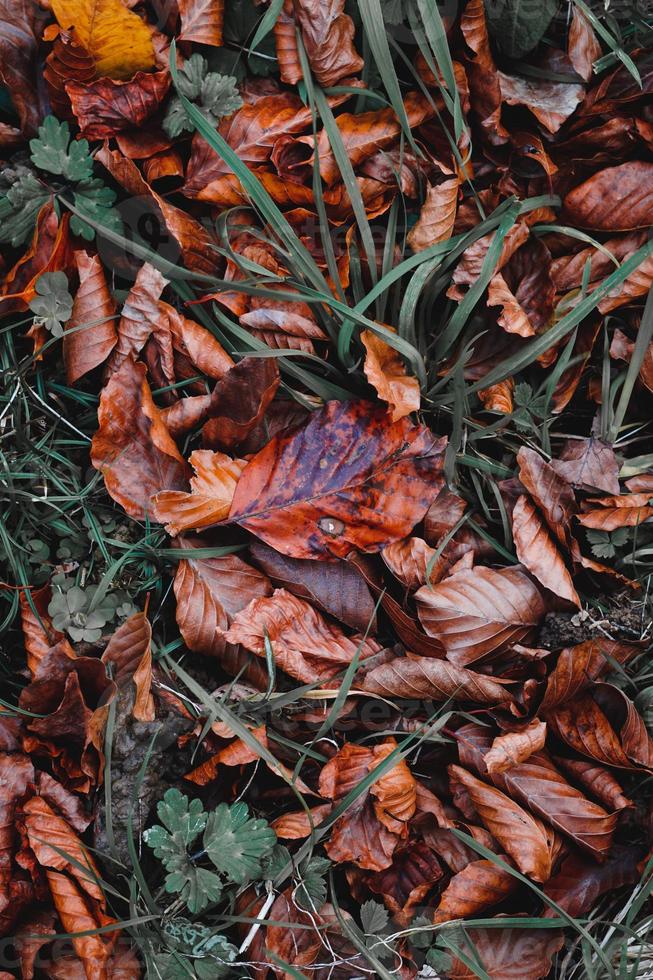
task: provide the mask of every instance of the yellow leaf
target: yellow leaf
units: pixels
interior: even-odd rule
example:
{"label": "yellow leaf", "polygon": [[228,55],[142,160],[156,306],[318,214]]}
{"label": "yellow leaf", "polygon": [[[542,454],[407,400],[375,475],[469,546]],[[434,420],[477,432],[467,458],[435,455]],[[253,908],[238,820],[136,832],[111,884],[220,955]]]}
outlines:
{"label": "yellow leaf", "polygon": [[52,9],[61,28],[66,29],[75,28],[77,38],[95,59],[98,75],[119,79],[131,78],[137,71],[152,69],[155,64],[155,55],[150,30],[142,19],[126,7],[122,0],[52,0]]}

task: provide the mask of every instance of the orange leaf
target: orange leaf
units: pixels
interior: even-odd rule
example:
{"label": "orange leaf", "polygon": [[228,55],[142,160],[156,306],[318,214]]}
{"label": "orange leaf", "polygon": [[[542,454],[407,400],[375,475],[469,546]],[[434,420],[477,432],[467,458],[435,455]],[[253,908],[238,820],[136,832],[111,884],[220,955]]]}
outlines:
{"label": "orange leaf", "polygon": [[188,459],[196,474],[190,479],[191,492],[165,491],[153,497],[155,519],[165,524],[167,532],[173,536],[183,531],[208,527],[218,523],[228,516],[237,483],[246,464],[244,460],[232,459],[225,454],[206,450],[195,450]]}
{"label": "orange leaf", "polygon": [[71,318],[67,321],[63,341],[63,353],[68,384],[73,384],[81,377],[104,362],[116,345],[118,339],[114,321],[115,304],[108,288],[104,271],[100,259],[83,251],[76,251],[75,258],[80,284],[75,296]]}
{"label": "orange leaf", "polygon": [[398,352],[371,330],[365,330],[360,334],[360,339],[366,351],[364,371],[368,381],[376,390],[380,398],[388,403],[393,423],[420,408],[420,389],[418,380],[407,374],[406,368]]}
{"label": "orange leaf", "polygon": [[119,687],[132,679],[136,692],[133,708],[133,715],[136,720],[142,722],[155,720],[155,707],[151,691],[152,675],[151,628],[145,612],[136,612],[116,629],[102,655],[102,662],[113,666],[113,677]]}
{"label": "orange leaf", "polygon": [[513,538],[517,555],[521,562],[543,586],[559,597],[567,600],[580,608],[581,602],[573,584],[572,579],[556,546],[531,500],[525,495],[521,495],[514,505],[512,517]]}

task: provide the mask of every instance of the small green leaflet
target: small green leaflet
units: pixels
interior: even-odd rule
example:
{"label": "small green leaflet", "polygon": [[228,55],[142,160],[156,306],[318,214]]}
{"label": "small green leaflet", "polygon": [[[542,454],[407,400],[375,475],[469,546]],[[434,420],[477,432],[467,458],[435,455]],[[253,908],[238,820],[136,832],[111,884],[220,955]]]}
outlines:
{"label": "small green leaflet", "polygon": [[[193,54],[179,71],[179,90],[183,96],[196,103],[200,111],[212,125],[217,125],[221,118],[230,115],[244,104],[237,90],[237,80],[231,76],[208,71],[208,61],[200,54]],[[187,115],[178,96],[174,96],[170,103],[163,122],[163,128],[170,137],[175,138],[185,131],[192,131],[194,127]]]}
{"label": "small green leaflet", "polygon": [[[113,206],[116,196],[113,190],[105,186],[98,177],[80,182],[73,191],[73,203],[76,208],[89,218],[116,233],[120,234],[123,229],[122,219],[119,213]],[[73,233],[91,241],[95,235],[95,230],[80,217],[72,215],[70,227]]]}
{"label": "small green leaflet", "polygon": [[592,553],[598,558],[613,558],[617,553],[617,549],[627,544],[631,535],[631,528],[623,527],[610,532],[592,529],[587,529],[586,534],[588,542],[591,546]]}
{"label": "small green leaflet", "polygon": [[373,900],[367,900],[361,907],[360,913],[361,917],[361,922],[364,933],[368,935],[376,935],[385,929],[389,920],[389,914],[383,905]]}
{"label": "small green leaflet", "polygon": [[40,169],[74,182],[87,180],[92,176],[93,162],[89,152],[89,144],[85,139],[71,140],[70,130],[67,122],[60,122],[53,116],[47,116],[38,131],[38,137],[30,141],[31,158],[34,165]]}
{"label": "small green leaflet", "polygon": [[296,899],[301,908],[308,910],[318,910],[325,904],[327,895],[327,887],[325,877],[331,865],[330,859],[321,857],[312,857],[309,861],[305,862],[301,869],[301,882],[296,892]]}
{"label": "small green leaflet", "polygon": [[485,4],[490,34],[502,50],[511,57],[520,58],[535,48],[542,39],[558,7],[558,0],[539,0],[535,3],[524,0],[485,0]]}
{"label": "small green leaflet", "polygon": [[18,178],[0,199],[0,243],[9,244],[13,247],[17,247],[25,243],[32,235],[39,210],[51,196],[50,190],[37,180],[33,173],[25,168]]}
{"label": "small green leaflet", "polygon": [[276,835],[265,820],[250,818],[247,804],[240,802],[231,806],[221,803],[209,817],[204,837],[204,847],[209,857],[218,870],[226,875],[234,882],[240,884],[260,876],[262,872],[261,860],[272,850],[276,843]]}
{"label": "small green leaflet", "polygon": [[68,290],[68,281],[64,271],[43,273],[36,282],[35,286],[36,296],[29,302],[29,308],[36,316],[44,327],[56,338],[63,336],[64,331],[63,324],[72,316],[73,300]]}

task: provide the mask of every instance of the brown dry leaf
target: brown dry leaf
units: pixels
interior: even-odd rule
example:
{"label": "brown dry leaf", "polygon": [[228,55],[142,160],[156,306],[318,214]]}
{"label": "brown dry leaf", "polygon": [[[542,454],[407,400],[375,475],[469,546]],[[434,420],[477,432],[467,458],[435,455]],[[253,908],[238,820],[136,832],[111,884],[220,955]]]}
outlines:
{"label": "brown dry leaf", "polygon": [[306,811],[302,810],[282,815],[271,822],[271,826],[280,839],[302,839],[309,836],[312,832],[331,811],[332,803],[328,803],[309,808],[310,818]]}
{"label": "brown dry leaf", "polygon": [[105,362],[117,343],[117,334],[114,321],[115,313],[115,304],[108,288],[104,271],[99,258],[84,251],[76,251],[75,258],[80,284],[75,296],[71,318],[66,323],[63,344],[63,354],[68,384],[74,384],[78,379]]}
{"label": "brown dry leaf", "polygon": [[538,453],[527,447],[522,447],[517,454],[517,460],[519,467],[519,479],[539,509],[549,528],[563,547],[568,547],[570,522],[577,509],[573,492],[564,478],[560,476],[552,464],[547,463]]}
{"label": "brown dry leaf", "polygon": [[512,516],[512,529],[516,554],[520,561],[546,589],[580,608],[581,602],[573,584],[572,578],[556,545],[548,531],[533,502],[525,495],[520,495],[514,506]]}
{"label": "brown dry leaf", "polygon": [[509,691],[490,677],[435,659],[421,657],[416,659],[398,658],[373,668],[365,675],[362,690],[388,697],[411,699],[446,701],[452,699],[491,706],[506,706],[514,700]]}
{"label": "brown dry leaf", "polygon": [[381,553],[383,560],[394,576],[407,588],[412,590],[427,583],[427,572],[431,564],[431,573],[429,579],[433,584],[442,578],[448,565],[444,560],[435,560],[436,550],[430,547],[421,537],[411,537],[393,543],[384,548]]}
{"label": "brown dry leaf", "polygon": [[277,392],[280,381],[279,367],[273,358],[245,357],[220,379],[213,390],[209,411],[210,419],[203,428],[203,442],[213,448],[232,448],[243,442],[259,425]]}
{"label": "brown dry leaf", "polygon": [[601,637],[596,639],[585,641],[573,647],[562,649],[555,667],[548,678],[545,693],[539,709],[543,712],[550,710],[573,699],[587,688],[603,674],[609,672],[615,663],[624,664],[641,652],[641,648],[635,645],[612,641]]}
{"label": "brown dry leaf", "polygon": [[237,486],[230,518],[285,554],[299,558],[346,557],[353,548],[373,552],[409,534],[415,524],[423,517],[440,483],[445,442],[405,419],[392,423],[381,407],[364,402],[333,402],[314,414],[307,425],[287,436],[276,436],[248,463]]}
{"label": "brown dry leaf", "polygon": [[459,186],[458,179],[451,179],[439,184],[428,186],[425,199],[420,212],[418,220],[407,236],[407,241],[413,252],[419,252],[439,242],[448,240],[452,234],[456,216]]}
{"label": "brown dry leaf", "polygon": [[500,928],[484,929],[474,929],[469,942],[463,945],[466,961],[455,957],[447,972],[449,980],[476,980],[478,974],[469,964],[479,958],[487,974],[494,980],[542,980],[549,975],[554,956],[563,946],[565,940],[564,931],[520,928]]}
{"label": "brown dry leaf", "polygon": [[[564,859],[560,869],[547,883],[544,892],[573,917],[580,917],[595,907],[599,898],[608,891],[632,884],[639,880],[640,875],[637,866],[642,857],[641,848],[615,845],[607,860],[600,864],[579,855],[571,854]],[[558,916],[556,910],[549,906],[544,909],[542,914],[544,918],[552,918]]]}
{"label": "brown dry leaf", "polygon": [[364,882],[374,894],[379,895],[399,926],[407,927],[421,904],[443,875],[441,866],[433,850],[426,844],[420,841],[413,841],[404,847],[398,848],[393,857],[392,864],[386,870],[365,875]]}
{"label": "brown dry leaf", "polygon": [[237,483],[246,464],[244,460],[233,459],[225,454],[208,450],[195,450],[187,459],[196,473],[190,480],[191,492],[165,491],[156,495],[153,499],[155,518],[166,526],[166,530],[172,537],[184,531],[209,527],[223,520],[228,516]]}
{"label": "brown dry leaf", "polygon": [[505,143],[509,135],[501,123],[501,111],[502,95],[498,74],[491,50],[483,0],[469,0],[461,17],[460,27],[466,44],[473,53],[473,57],[466,57],[466,69],[469,80],[471,105],[489,142],[493,144]]}
{"label": "brown dry leaf", "polygon": [[254,598],[271,595],[272,587],[266,576],[243,561],[236,554],[212,558],[193,558],[193,550],[204,545],[201,539],[182,538],[176,539],[183,550],[174,582],[174,590],[177,603],[176,613],[177,621],[181,634],[188,648],[194,652],[221,658],[225,652],[225,642],[223,631],[227,629],[232,618]]}
{"label": "brown dry leaf", "polygon": [[525,762],[529,757],[543,748],[546,740],[546,723],[534,718],[526,727],[520,730],[495,737],[489,751],[483,756],[487,771],[491,774],[504,772],[519,763]]}
{"label": "brown dry leaf", "polygon": [[568,55],[575,71],[588,83],[592,78],[594,62],[601,57],[602,49],[591,25],[581,10],[574,6],[572,13],[572,18],[568,38]]}
{"label": "brown dry leaf", "polygon": [[438,924],[472,916],[501,903],[506,898],[519,887],[518,879],[508,871],[487,859],[473,861],[454,875],[442,893],[439,904],[433,916],[433,923]]}
{"label": "brown dry leaf", "polygon": [[361,332],[360,339],[365,349],[364,373],[368,381],[376,390],[380,398],[388,404],[392,421],[395,422],[411,413],[419,410],[421,399],[419,382],[415,377],[408,375],[406,368],[398,352],[370,329]]}
{"label": "brown dry leaf", "polygon": [[[559,457],[552,460],[550,464],[562,479],[573,486],[586,489],[598,489],[610,494],[619,494],[619,465],[612,447],[592,436],[590,438],[569,440],[565,444]],[[532,496],[533,492],[529,487]]]}
{"label": "brown dry leaf", "polygon": [[343,78],[356,75],[363,67],[363,60],[357,53],[353,43],[355,30],[352,19],[344,12],[344,0],[296,0],[294,9],[301,31],[311,69],[318,83],[324,88],[336,85]]}
{"label": "brown dry leaf", "polygon": [[35,83],[36,75],[36,63],[38,52],[37,36],[39,32],[39,7],[28,0],[1,0],[0,5],[0,79],[6,87],[19,116],[21,129],[24,135],[34,135],[42,119],[42,111]]}
{"label": "brown dry leaf", "polygon": [[70,658],[75,658],[75,652],[65,635],[53,627],[47,611],[52,595],[50,585],[46,584],[40,588],[30,590],[31,605],[25,589],[19,592],[19,604],[24,644],[27,655],[27,666],[33,678],[37,675],[39,665],[55,645]]}
{"label": "brown dry leaf", "polygon": [[28,792],[35,778],[33,766],[29,758],[21,753],[11,753],[1,752],[0,757],[0,782],[2,786],[2,793],[0,799],[0,913],[4,913],[11,904],[11,894],[10,887],[14,872],[14,856],[18,841],[15,812],[17,806]]}
{"label": "brown dry leaf", "polygon": [[513,378],[509,378],[487,388],[479,390],[478,396],[484,408],[488,411],[498,412],[502,414],[510,414],[513,410],[513,398],[515,383]]}
{"label": "brown dry leaf", "polygon": [[172,344],[175,351],[187,358],[197,370],[216,380],[221,380],[234,366],[234,361],[217,340],[208,330],[182,314],[166,303],[160,301],[158,305],[160,316],[164,318],[172,336]]}
{"label": "brown dry leaf", "polygon": [[653,495],[648,492],[643,492],[589,499],[585,504],[586,511],[578,515],[579,523],[588,528],[610,531],[623,527],[634,527],[649,520],[653,515],[653,506],[649,505]]}
{"label": "brown dry leaf", "polygon": [[614,811],[634,806],[633,802],[625,795],[620,785],[612,773],[603,767],[586,760],[555,757],[554,760],[557,766],[567,773],[571,778],[581,784],[588,794],[595,797],[610,811]]}
{"label": "brown dry leaf", "polygon": [[[87,901],[75,880],[57,871],[47,869],[46,875],[55,908],[59,917],[63,931],[71,935],[71,941],[77,957],[83,962],[87,979],[91,977],[104,980],[113,943],[111,933],[99,934],[95,930],[116,921],[105,914],[101,905]],[[92,933],[84,936],[85,932]]]}
{"label": "brown dry leaf", "polygon": [[583,183],[568,193],[564,199],[564,209],[569,220],[580,227],[601,231],[628,231],[649,226],[653,221],[653,192],[651,188],[653,181],[653,163],[634,160],[600,170]]}
{"label": "brown dry leaf", "polygon": [[462,667],[479,660],[495,656],[510,645],[525,641],[544,616],[546,609],[540,592],[525,573],[515,568],[493,569],[477,565],[472,571],[462,571],[432,587],[423,587],[415,595],[419,618],[426,632],[440,640],[446,651],[447,659]]}
{"label": "brown dry leaf", "polygon": [[546,714],[546,719],[551,731],[582,756],[588,757],[603,765],[627,769],[637,768],[631,762],[626,754],[616,733],[611,726],[606,716],[589,693],[576,697],[571,705],[567,704],[560,705]]}
{"label": "brown dry leaf", "polygon": [[62,119],[73,120],[72,108],[65,87],[69,82],[92,82],[97,76],[94,59],[79,40],[74,29],[70,31],[60,30],[54,41],[52,49],[46,59],[43,74],[47,84],[53,114]]}
{"label": "brown dry leaf", "polygon": [[155,720],[155,708],[151,688],[152,677],[151,628],[146,612],[136,612],[115,630],[101,657],[103,663],[112,665],[114,679],[119,687],[131,680],[135,684],[136,694],[133,707],[133,715],[136,720],[142,722]]}
{"label": "brown dry leaf", "polygon": [[374,633],[376,629],[376,617],[375,604],[363,577],[353,565],[341,560],[329,562],[318,562],[307,559],[293,559],[279,553],[261,542],[252,542],[249,551],[255,562],[272,581],[276,587],[281,587],[304,599],[347,626],[363,634],[369,629]]}
{"label": "brown dry leaf", "polygon": [[546,882],[551,874],[551,852],[548,836],[542,824],[505,794],[481,781],[466,770],[456,765],[450,765],[448,769],[452,782],[458,783],[467,793],[486,828],[512,858],[521,872],[538,882]]}
{"label": "brown dry leaf", "polygon": [[165,68],[153,73],[140,71],[124,81],[105,77],[83,81],[70,80],[64,86],[82,135],[89,139],[106,139],[133,127],[145,126],[149,118],[157,112],[170,88],[171,80],[169,71]]}
{"label": "brown dry leaf", "polygon": [[347,637],[339,628],[330,624],[308,603],[283,589],[276,589],[272,596],[253,599],[247,607],[235,615],[230,628],[224,632],[224,640],[229,643],[240,644],[262,658],[266,657],[266,638],[270,643],[277,666],[302,683],[327,682],[351,662],[359,649],[361,660],[381,650],[380,645],[370,638],[364,640]]}
{"label": "brown dry leaf", "polygon": [[178,0],[179,11],[181,18],[181,31],[177,39],[181,41],[190,41],[215,46],[221,46],[224,16],[224,0]]}
{"label": "brown dry leaf", "polygon": [[167,430],[153,399],[145,375],[145,366],[127,357],[119,368],[113,374],[101,394],[98,416],[99,427],[93,438],[91,449],[91,460],[94,467],[102,473],[109,493],[130,516],[141,519],[152,510],[152,497],[163,490],[184,490],[186,483],[186,464]]}
{"label": "brown dry leaf", "polygon": [[76,879],[80,887],[103,908],[104,896],[101,884],[101,874],[90,853],[66,821],[56,813],[42,797],[35,796],[23,805],[24,821],[30,847],[42,867],[61,871],[65,870]]}
{"label": "brown dry leaf", "polygon": [[584,97],[585,87],[581,84],[553,82],[531,81],[522,77],[510,76],[500,71],[498,73],[502,100],[509,105],[519,105],[527,108],[549,133],[555,134],[575,110]]}
{"label": "brown dry leaf", "polygon": [[137,357],[153,331],[159,315],[159,299],[167,281],[158,270],[146,262],[140,269],[123,307],[118,329],[118,339],[116,347],[107,366],[107,375],[113,374],[129,357]]}

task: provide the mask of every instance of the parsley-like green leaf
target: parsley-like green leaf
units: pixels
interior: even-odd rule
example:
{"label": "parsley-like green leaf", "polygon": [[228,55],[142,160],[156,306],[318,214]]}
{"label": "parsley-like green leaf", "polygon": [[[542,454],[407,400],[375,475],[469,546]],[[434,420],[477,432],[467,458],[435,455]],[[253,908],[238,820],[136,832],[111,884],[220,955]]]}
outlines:
{"label": "parsley-like green leaf", "polygon": [[[244,105],[237,89],[237,80],[231,76],[209,71],[206,59],[201,54],[193,54],[178,72],[178,84],[179,92],[191,101],[195,102],[202,113],[212,125],[217,125],[222,118],[231,114]],[[170,137],[175,138],[185,131],[192,131],[194,127],[187,115],[178,96],[174,96],[171,100],[163,122],[163,128]]]}
{"label": "parsley-like green leaf", "polygon": [[39,210],[50,196],[50,191],[40,183],[32,172],[26,169],[0,199],[0,243],[17,247],[23,244],[32,236]]}
{"label": "parsley-like green leaf", "polygon": [[73,305],[73,299],[68,290],[68,279],[63,271],[43,273],[37,280],[35,286],[36,295],[29,303],[30,310],[37,316],[44,327],[55,337],[61,337],[64,332],[63,324],[71,317]]}
{"label": "parsley-like green leaf", "polygon": [[368,900],[362,904],[360,912],[361,918],[361,922],[364,933],[368,935],[375,935],[381,932],[386,928],[389,918],[389,914],[383,905],[373,900]]}
{"label": "parsley-like green leaf", "polygon": [[31,159],[35,166],[52,174],[59,175],[70,181],[81,181],[89,179],[92,175],[93,162],[89,152],[89,143],[84,139],[71,141],[70,130],[67,122],[60,122],[53,116],[47,116],[38,131],[38,137],[30,140]]}
{"label": "parsley-like green leaf", "polygon": [[262,859],[271,852],[276,843],[276,835],[266,820],[250,818],[247,804],[237,803],[231,806],[222,803],[209,816],[203,840],[205,849],[210,859],[218,870],[226,875],[234,882],[240,884],[260,877],[262,873]]}
{"label": "parsley-like green leaf", "polygon": [[[116,196],[112,189],[106,187],[100,179],[94,178],[79,183],[75,188],[73,194],[74,206],[90,219],[119,234],[122,233],[123,227],[121,216],[113,206]],[[71,231],[89,241],[95,237],[95,229],[78,216],[74,214],[71,219]]]}

